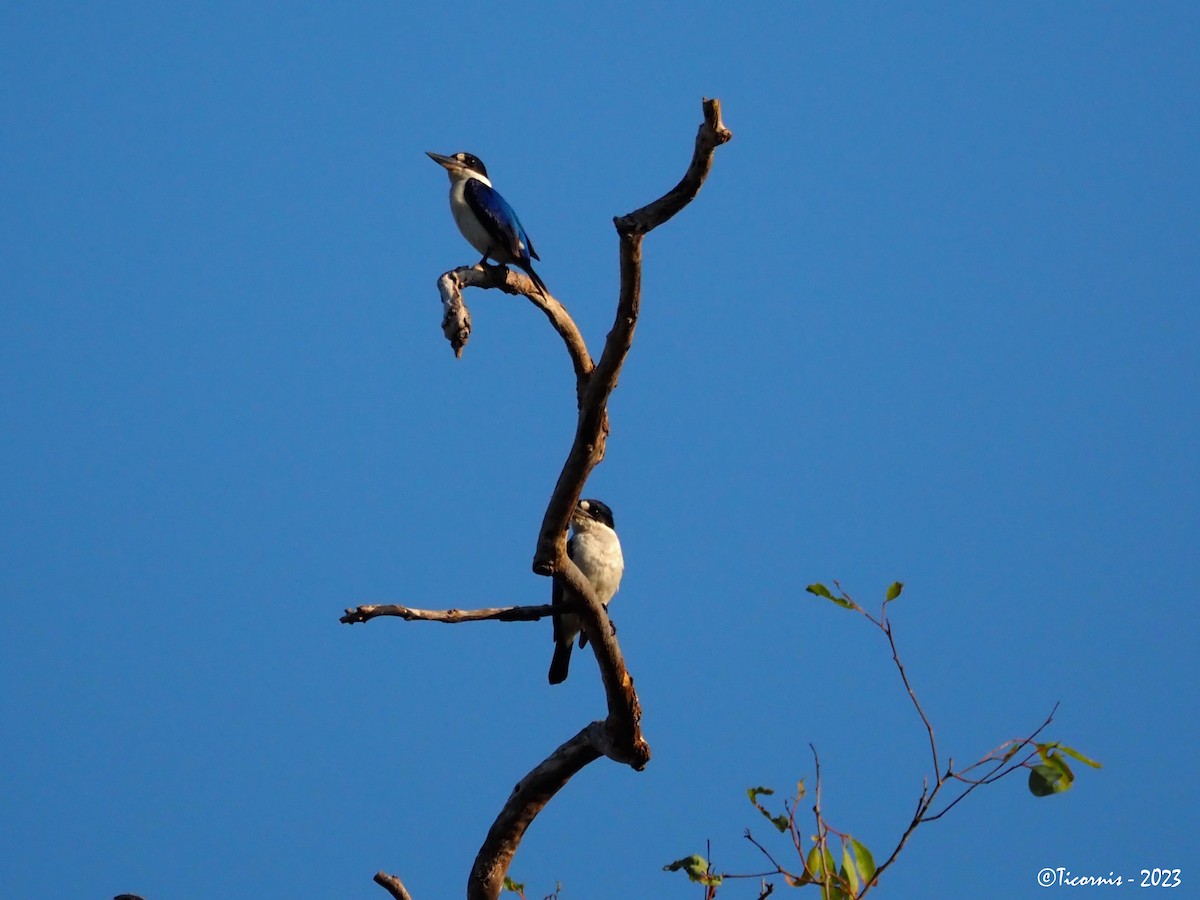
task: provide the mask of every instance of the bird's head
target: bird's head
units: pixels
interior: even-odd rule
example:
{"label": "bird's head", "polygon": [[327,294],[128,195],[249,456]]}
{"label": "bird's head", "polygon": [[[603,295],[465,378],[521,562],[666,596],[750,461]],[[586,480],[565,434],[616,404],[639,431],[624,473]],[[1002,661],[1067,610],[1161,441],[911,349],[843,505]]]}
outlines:
{"label": "bird's head", "polygon": [[594,499],[583,499],[578,504],[572,516],[572,525],[585,528],[593,523],[598,523],[610,529],[615,529],[612,511],[604,502]]}
{"label": "bird's head", "polygon": [[427,151],[427,155],[437,163],[446,169],[452,182],[465,177],[475,177],[491,185],[486,168],[479,158],[469,153],[461,152],[448,156]]}

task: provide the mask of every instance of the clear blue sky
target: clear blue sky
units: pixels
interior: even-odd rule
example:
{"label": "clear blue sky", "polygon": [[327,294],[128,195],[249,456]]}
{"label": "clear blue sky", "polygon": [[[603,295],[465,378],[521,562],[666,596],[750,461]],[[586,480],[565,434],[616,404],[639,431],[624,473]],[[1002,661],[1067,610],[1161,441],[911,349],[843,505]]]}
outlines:
{"label": "clear blue sky", "polygon": [[0,464],[4,470],[0,565],[0,893],[7,898],[382,898],[375,870],[400,873],[418,900],[461,895],[474,852],[516,779],[604,708],[593,660],[582,655],[563,688],[547,687],[550,624],[337,624],[343,606],[385,600],[439,608],[545,601],[550,585],[529,571],[537,527],[574,429],[568,358],[539,312],[511,296],[473,292],[474,339],[457,362],[441,336],[436,276],[475,257],[449,219],[446,177],[422,151],[477,153],[520,214],[543,259],[539,270],[598,349],[610,323],[618,279],[612,218],[656,197],[683,172],[706,95],[720,97],[733,134],[696,204],[646,241],[643,320],[611,409],[610,453],[586,491],[614,507],[628,569],[612,611],[641,697],[654,760],[644,773],[596,763],[569,785],[532,827],[511,871],[539,898],[561,880],[565,899],[699,896],[661,865],[711,843],[720,868],[759,868],[742,828],[769,837],[743,789],[812,779],[809,741],[822,753],[828,818],[883,853],[907,821],[926,771],[926,740],[890,666],[885,642],[865,623],[803,593],[806,583],[834,580],[873,603],[896,578],[908,586],[894,613],[900,648],[946,752],[962,763],[1036,726],[1056,700],[1064,705],[1050,732],[1105,762],[1067,795],[1034,801],[1019,778],[982,792],[915,837],[882,889],[888,897],[1046,897],[1033,880],[1043,865],[1098,875],[1168,865],[1195,884],[1196,723],[1200,382],[1200,8],[1188,3],[939,4],[204,4],[41,2],[0,9]]}

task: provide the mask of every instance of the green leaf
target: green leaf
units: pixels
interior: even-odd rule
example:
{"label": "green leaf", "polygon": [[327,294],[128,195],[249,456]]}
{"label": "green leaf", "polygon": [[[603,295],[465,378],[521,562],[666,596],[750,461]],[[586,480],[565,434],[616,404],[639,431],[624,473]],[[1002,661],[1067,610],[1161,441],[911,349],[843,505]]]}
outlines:
{"label": "green leaf", "polygon": [[885,598],[885,603],[893,601],[899,597],[904,587],[903,583],[896,581],[891,584],[887,590]]}
{"label": "green leaf", "polygon": [[836,596],[830,592],[828,588],[824,585],[819,583],[815,583],[806,587],[806,591],[820,597],[827,599],[840,606],[847,609],[858,609],[857,605],[846,596],[844,592],[840,592],[842,596]]}
{"label": "green leaf", "polygon": [[1037,750],[1043,761],[1050,763],[1056,758],[1061,758],[1057,751],[1063,751],[1062,746],[1058,741],[1046,743],[1034,743]]}
{"label": "green leaf", "polygon": [[826,849],[824,854],[821,854],[819,845],[814,845],[809,852],[806,862],[808,872],[813,879],[819,881],[836,872],[836,864],[830,851]]}
{"label": "green leaf", "polygon": [[848,846],[843,845],[843,860],[839,875],[847,884],[852,895],[858,894],[860,886],[859,879],[854,860],[850,850]]}
{"label": "green leaf", "polygon": [[663,871],[673,871],[684,870],[692,882],[705,882],[708,877],[708,863],[703,857],[693,854],[693,855],[679,859],[663,867]]}
{"label": "green leaf", "polygon": [[1069,769],[1065,772],[1058,766],[1047,764],[1040,764],[1030,768],[1029,789],[1034,796],[1043,797],[1066,791],[1072,786],[1074,776],[1069,773]]}
{"label": "green leaf", "polygon": [[1052,749],[1045,758],[1045,765],[1056,770],[1069,781],[1074,781],[1074,775],[1066,761],[1061,755]]}
{"label": "green leaf", "polygon": [[813,880],[818,880],[822,878],[824,874],[824,868],[819,846],[814,844],[807,855],[806,862],[806,871]]}
{"label": "green leaf", "polygon": [[760,796],[769,796],[774,794],[774,790],[770,788],[760,786],[746,789],[750,800],[756,807],[760,807],[757,798]]}
{"label": "green leaf", "polygon": [[758,802],[757,797],[764,795],[768,796],[774,794],[774,790],[764,787],[749,788],[747,792],[752,803],[765,818],[772,823],[780,833],[786,832],[790,827],[790,820],[788,816],[782,814],[774,816]]}
{"label": "green leaf", "polygon": [[525,884],[515,882],[512,878],[506,875],[503,884],[503,889],[515,893],[520,894],[524,892],[525,888]]}
{"label": "green leaf", "polygon": [[1058,749],[1063,753],[1093,768],[1098,769],[1103,767],[1100,763],[1085,756],[1072,748],[1059,744]]}
{"label": "green leaf", "polygon": [[864,884],[869,884],[875,876],[876,868],[873,856],[867,847],[852,837],[849,840],[854,856],[856,867],[862,878]]}

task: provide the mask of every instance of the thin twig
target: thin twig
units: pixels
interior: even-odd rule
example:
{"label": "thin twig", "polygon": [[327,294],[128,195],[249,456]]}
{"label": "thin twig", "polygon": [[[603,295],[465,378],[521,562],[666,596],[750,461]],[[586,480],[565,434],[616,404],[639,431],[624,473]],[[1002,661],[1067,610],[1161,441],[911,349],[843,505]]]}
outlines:
{"label": "thin twig", "polygon": [[[785,874],[785,870],[763,845],[754,839],[749,829],[744,832],[744,837],[758,849],[771,863],[775,867],[775,871],[768,873],[763,873],[768,875],[781,874]],[[740,875],[735,877],[762,877],[762,875],[750,874],[743,876]]]}
{"label": "thin twig", "polygon": [[875,874],[870,883],[865,886],[860,896],[879,883],[880,878],[885,871],[893,864],[911,836],[921,823],[921,818],[938,789],[935,785],[934,792],[928,793],[927,785],[923,787],[921,796],[918,800],[917,807],[908,826],[897,843],[891,854],[883,864],[877,866]]}
{"label": "thin twig", "polygon": [[[963,799],[982,784],[989,784],[1022,767],[1023,764],[1014,764],[1002,772],[985,778],[969,785],[962,793],[936,814],[922,816],[921,823],[936,821],[948,812]],[[1060,704],[1056,703],[1051,712],[1043,722],[1022,744],[1032,743],[1033,739],[1052,723],[1054,714]],[[1026,761],[1033,756],[1035,752],[1026,757]],[[999,765],[1003,767],[1003,761]]]}
{"label": "thin twig", "polygon": [[928,736],[933,768],[936,777],[940,779],[941,774],[934,730],[919,701],[908,679],[896,646],[890,621],[885,612],[881,616],[882,623],[881,627],[887,638],[892,652],[893,660],[913,704],[920,717]]}
{"label": "thin twig", "polygon": [[[828,851],[827,840],[828,827],[821,811],[821,801],[822,781],[820,760],[814,744],[810,742],[809,746],[814,759],[815,775],[814,800],[813,811],[816,821],[817,832],[816,837],[816,846],[820,862],[821,877],[818,882],[821,887],[822,896],[828,898],[831,894],[831,889],[833,874],[827,870],[825,863],[829,855]],[[806,863],[805,870],[812,879],[816,881],[815,874],[809,870]]]}

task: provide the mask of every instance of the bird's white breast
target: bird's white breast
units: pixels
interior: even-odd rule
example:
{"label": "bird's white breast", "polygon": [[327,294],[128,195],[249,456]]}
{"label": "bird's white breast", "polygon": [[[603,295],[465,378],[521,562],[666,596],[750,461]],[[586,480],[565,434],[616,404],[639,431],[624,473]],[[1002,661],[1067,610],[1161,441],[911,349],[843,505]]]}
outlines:
{"label": "bird's white breast", "polygon": [[578,531],[574,538],[574,550],[572,557],[578,567],[592,585],[601,603],[607,604],[618,590],[623,573],[623,559],[619,542],[613,532],[606,530],[607,534],[590,531]]}
{"label": "bird's white breast", "polygon": [[450,205],[455,222],[463,236],[480,254],[487,254],[492,248],[493,241],[488,233],[481,224],[465,199],[464,191],[467,179],[458,179],[452,183],[449,196]]}

